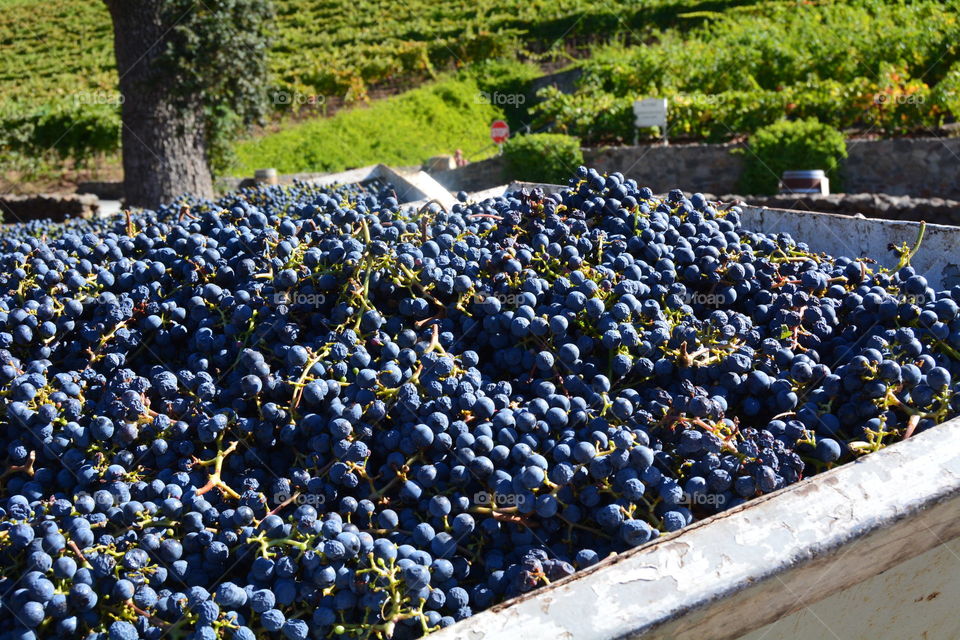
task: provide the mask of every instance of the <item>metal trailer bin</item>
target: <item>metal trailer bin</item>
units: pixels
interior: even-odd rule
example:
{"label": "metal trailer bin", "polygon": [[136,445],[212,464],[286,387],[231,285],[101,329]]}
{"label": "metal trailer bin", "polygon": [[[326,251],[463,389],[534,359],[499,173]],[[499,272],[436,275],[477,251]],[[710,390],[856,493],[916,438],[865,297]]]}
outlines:
{"label": "metal trailer bin", "polygon": [[378,164],[347,171],[329,174],[307,180],[308,183],[324,186],[331,186],[339,184],[391,184],[394,188],[399,202],[404,205],[418,206],[430,201],[436,201],[448,207],[455,203],[456,199],[430,175],[423,171],[402,171],[383,164]]}
{"label": "metal trailer bin", "polygon": [[[960,455],[960,417],[884,449],[702,521],[636,549],[605,560],[566,579],[489,609],[430,636],[436,640],[637,638],[684,640],[928,639],[953,640],[960,638]],[[833,255],[869,256],[888,266],[895,264],[888,243],[914,245],[920,224],[744,206],[743,226],[770,233],[789,232],[796,240]],[[927,224],[923,246],[912,261],[936,289],[960,283],[960,228]],[[482,193],[484,197],[504,193],[504,187]]]}

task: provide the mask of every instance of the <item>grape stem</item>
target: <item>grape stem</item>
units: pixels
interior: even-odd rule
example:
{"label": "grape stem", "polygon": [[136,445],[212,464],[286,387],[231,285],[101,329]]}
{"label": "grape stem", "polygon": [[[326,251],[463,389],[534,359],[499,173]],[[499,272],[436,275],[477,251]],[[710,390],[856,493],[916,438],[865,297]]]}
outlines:
{"label": "grape stem", "polygon": [[1,480],[15,473],[22,472],[26,473],[30,477],[34,477],[34,470],[33,466],[36,459],[36,451],[30,451],[26,462],[20,465],[9,466],[0,476],[0,480]]}
{"label": "grape stem", "polygon": [[297,499],[300,495],[300,491],[295,491],[291,496],[282,502],[273,509],[266,514],[267,516],[274,515],[278,513],[284,508]]}
{"label": "grape stem", "polygon": [[239,442],[235,440],[224,450],[217,453],[215,457],[209,460],[196,462],[197,465],[204,466],[214,465],[214,471],[209,476],[207,483],[202,487],[197,490],[197,495],[202,495],[215,488],[219,489],[223,494],[233,499],[238,499],[242,497],[222,480],[222,469],[223,463],[227,456],[235,450]]}
{"label": "grape stem", "polygon": [[912,414],[908,420],[908,424],[903,436],[904,440],[908,439],[914,432],[919,423],[920,419],[920,414]]}
{"label": "grape stem", "polygon": [[910,249],[901,253],[899,263],[898,261],[897,270],[905,267],[909,265],[912,259],[919,250],[925,234],[926,222],[921,220],[915,245]]}
{"label": "grape stem", "polygon": [[73,540],[68,540],[67,545],[73,552],[77,557],[80,562],[82,567],[89,569],[92,569],[92,565],[86,559],[81,550]]}

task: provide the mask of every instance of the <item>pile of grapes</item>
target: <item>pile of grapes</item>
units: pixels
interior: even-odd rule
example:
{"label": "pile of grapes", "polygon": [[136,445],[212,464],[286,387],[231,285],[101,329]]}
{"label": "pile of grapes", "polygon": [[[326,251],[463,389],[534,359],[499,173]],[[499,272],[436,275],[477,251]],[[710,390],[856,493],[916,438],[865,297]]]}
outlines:
{"label": "pile of grapes", "polygon": [[675,191],[662,199],[630,180],[581,168],[563,193],[519,192],[481,202],[403,210],[388,188],[294,186],[243,191],[215,203],[195,201],[109,220],[14,226],[0,236],[0,449],[6,457],[0,487],[0,639],[271,639],[416,638],[693,522],[910,436],[960,413],[960,287],[936,292],[908,264],[917,247],[893,247],[899,267],[816,254],[786,235],[761,235],[741,227],[739,210]]}

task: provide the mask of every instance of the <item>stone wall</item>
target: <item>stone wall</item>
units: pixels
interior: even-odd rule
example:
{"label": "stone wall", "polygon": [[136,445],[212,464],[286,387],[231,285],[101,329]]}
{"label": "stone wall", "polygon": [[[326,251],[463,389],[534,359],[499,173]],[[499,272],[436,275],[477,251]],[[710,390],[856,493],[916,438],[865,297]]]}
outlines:
{"label": "stone wall", "polygon": [[99,209],[99,200],[96,195],[86,194],[79,194],[57,195],[41,194],[39,195],[7,195],[0,197],[0,212],[2,212],[4,223],[26,222],[32,220],[47,219],[60,222],[68,218],[84,217],[93,217]]}
{"label": "stone wall", "polygon": [[430,174],[433,178],[449,191],[455,193],[461,190],[469,192],[478,191],[504,184],[510,181],[511,177],[507,175],[506,162],[504,156],[495,156],[488,159],[471,163],[461,168]]}
{"label": "stone wall", "polygon": [[[734,190],[743,165],[742,156],[730,153],[737,145],[690,144],[686,145],[656,146],[652,145],[599,148],[587,148],[583,150],[585,164],[603,172],[619,171],[656,191],[666,191],[679,185],[686,190],[725,194]],[[457,169],[431,174],[438,182],[451,191],[479,191],[510,182],[514,177],[508,173],[504,157],[493,157]]]}
{"label": "stone wall", "polygon": [[844,189],[852,193],[884,193],[898,195],[960,199],[960,137],[948,138],[905,138],[867,141],[855,140],[848,141],[848,158],[843,167]]}
{"label": "stone wall", "polygon": [[122,200],[123,196],[123,183],[118,181],[86,181],[78,183],[76,192],[80,194],[91,194],[106,200]]}
{"label": "stone wall", "polygon": [[[960,200],[960,138],[904,138],[885,140],[848,140],[848,158],[842,168],[845,191],[849,193],[880,193]],[[619,171],[660,193],[675,187],[708,193],[731,193],[736,191],[745,156],[732,151],[742,146],[737,144],[683,144],[666,146],[650,145],[584,149],[586,165],[608,172]],[[507,174],[503,157],[495,157],[456,169],[432,173],[433,177],[450,191],[479,191],[509,182],[514,177]],[[106,199],[120,199],[122,183],[82,183],[79,192],[94,193]],[[216,185],[222,193],[255,184],[252,179],[223,178]],[[327,173],[303,173],[280,176],[281,183],[322,178]],[[573,81],[563,74],[557,74],[552,80]]]}
{"label": "stone wall", "polygon": [[[842,168],[845,192],[854,193],[882,193],[960,200],[960,138],[924,138],[884,140],[852,140],[848,142],[848,157]],[[584,149],[585,163],[602,171],[618,171],[659,192],[678,187],[691,191],[715,193],[736,192],[744,161],[743,154],[731,153],[742,145],[734,144],[684,144],[667,146],[650,145]],[[496,158],[434,175],[439,181],[453,191],[461,189],[469,191],[486,189],[509,181],[513,176],[506,175],[502,159]]]}
{"label": "stone wall", "polygon": [[603,172],[619,171],[629,178],[634,178],[640,185],[647,186],[657,192],[665,192],[673,188],[679,187],[685,190],[718,193],[734,191],[737,180],[743,169],[743,155],[730,153],[739,145],[725,144],[687,144],[665,146],[653,145],[591,149],[584,150],[585,164]]}

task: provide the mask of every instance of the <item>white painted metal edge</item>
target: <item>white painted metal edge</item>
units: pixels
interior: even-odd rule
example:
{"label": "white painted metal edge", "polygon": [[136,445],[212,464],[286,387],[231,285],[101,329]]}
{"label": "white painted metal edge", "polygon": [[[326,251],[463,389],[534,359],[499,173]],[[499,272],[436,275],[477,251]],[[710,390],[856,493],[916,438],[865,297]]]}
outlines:
{"label": "white painted metal edge", "polygon": [[401,171],[383,164],[378,164],[327,175],[306,181],[312,184],[323,186],[357,183],[372,179],[379,179],[393,185],[400,203],[406,205],[415,206],[434,199],[449,208],[456,200],[448,191],[428,174],[422,171]]}
{"label": "white painted metal edge", "polygon": [[501,185],[499,186],[476,192],[472,192],[468,194],[469,200],[475,202],[481,202],[484,200],[497,197],[509,191],[509,185]]}
{"label": "white painted metal edge", "polygon": [[910,439],[695,524],[648,545],[614,557],[562,581],[480,613],[431,636],[437,640],[512,640],[518,638],[559,638],[608,639],[634,637],[682,640],[733,639],[960,535],[960,419],[955,419]]}
{"label": "white painted metal edge", "polygon": [[397,190],[398,199],[402,202],[420,201],[424,202],[434,200],[439,202],[445,207],[450,208],[456,201],[454,196],[431,176],[424,171],[406,172],[401,172],[385,165],[378,165],[377,170],[381,178],[393,184]]}
{"label": "white painted metal edge", "polygon": [[379,165],[372,165],[341,172],[328,174],[321,177],[313,178],[305,181],[311,184],[322,186],[329,186],[341,184],[350,184],[357,183],[376,176],[375,171]]}
{"label": "white painted metal edge", "polygon": [[[807,243],[813,250],[839,256],[874,259],[885,267],[895,267],[898,257],[888,248],[889,244],[915,246],[921,226],[918,222],[847,216],[843,215],[741,205],[743,225],[747,228],[768,233],[788,233],[795,241]],[[948,288],[960,283],[960,227],[927,223],[920,248],[911,261],[912,266],[925,275],[934,288]]]}

